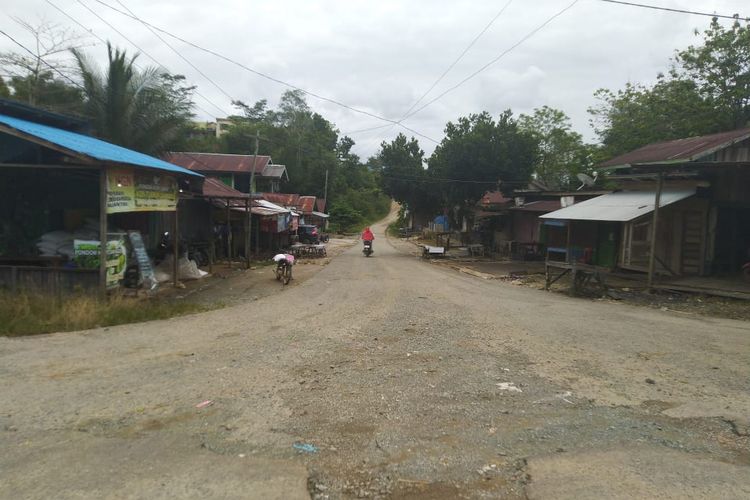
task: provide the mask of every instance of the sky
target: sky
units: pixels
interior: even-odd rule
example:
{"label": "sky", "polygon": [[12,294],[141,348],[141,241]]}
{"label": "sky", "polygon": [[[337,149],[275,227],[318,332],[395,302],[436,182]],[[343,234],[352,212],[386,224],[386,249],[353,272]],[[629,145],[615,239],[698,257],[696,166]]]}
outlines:
{"label": "sky", "polygon": [[[596,104],[593,94],[598,88],[621,89],[627,82],[651,84],[659,73],[668,70],[674,51],[701,42],[694,30],[705,30],[711,18],[617,5],[596,0],[581,0],[526,39],[522,40],[574,0],[447,1],[441,0],[278,0],[272,1],[206,0],[42,0],[3,0],[0,28],[29,47],[34,39],[13,18],[36,24],[42,20],[86,33],[72,18],[94,34],[132,52],[141,51],[140,64],[157,65],[186,76],[204,98],[195,96],[197,119],[210,120],[235,112],[231,99],[252,103],[266,98],[273,107],[289,87],[162,35],[197,71],[137,21],[109,9],[103,3],[124,11],[123,4],[144,21],[238,62],[258,72],[366,113],[308,95],[308,105],[356,141],[355,152],[365,159],[377,152],[380,142],[391,140],[400,132],[416,136],[427,155],[442,138],[446,122],[484,110],[496,116],[508,108],[517,115],[547,105],[564,111],[587,141],[596,142],[586,109]],[[748,0],[641,0],[654,5],[750,18]],[[402,122],[410,131],[364,113],[398,122],[502,9],[502,13],[463,57],[414,110],[420,108],[506,52],[483,71]],[[87,53],[102,64],[106,59],[106,47],[94,37],[89,35]],[[0,52],[22,50],[0,34]],[[95,15],[100,16],[141,48],[137,49]],[[358,130],[387,125],[364,133]],[[51,6],[57,5],[69,18]]]}

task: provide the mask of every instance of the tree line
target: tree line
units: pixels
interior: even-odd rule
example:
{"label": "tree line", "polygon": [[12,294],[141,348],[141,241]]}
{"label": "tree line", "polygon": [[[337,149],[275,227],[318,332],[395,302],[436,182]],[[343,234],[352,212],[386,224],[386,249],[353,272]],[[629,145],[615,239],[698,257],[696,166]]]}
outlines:
{"label": "tree line", "polygon": [[600,89],[593,94],[598,103],[588,109],[591,124],[599,140],[596,144],[585,144],[581,135],[573,130],[565,111],[543,106],[530,113],[516,116],[508,109],[495,118],[486,112],[461,117],[446,124],[444,137],[431,156],[426,157],[417,139],[402,134],[391,141],[382,143],[374,161],[379,166],[384,191],[412,211],[431,213],[448,210],[457,216],[473,207],[486,191],[496,189],[507,194],[532,182],[542,189],[560,190],[574,189],[580,185],[576,174],[594,172],[598,163],[651,143],[714,133],[750,126],[750,24],[737,20],[728,26],[721,25],[715,17],[703,33],[695,31],[701,42],[675,52],[666,72],[658,75],[653,85],[629,83],[619,90]]}
{"label": "tree line", "polygon": [[290,179],[282,190],[327,197],[333,222],[344,230],[352,230],[387,213],[390,197],[412,209],[433,213],[447,209],[469,210],[486,191],[497,189],[507,194],[532,182],[544,189],[570,189],[578,186],[577,173],[592,173],[599,162],[650,143],[735,129],[750,123],[750,26],[738,20],[726,27],[714,19],[703,33],[697,33],[701,42],[676,52],[665,72],[656,76],[654,85],[627,84],[619,90],[601,89],[594,94],[597,104],[588,109],[598,143],[587,145],[564,111],[543,105],[529,114],[514,115],[510,109],[495,116],[484,110],[446,123],[443,139],[428,158],[415,138],[399,134],[394,140],[382,142],[376,154],[364,161],[353,153],[354,139],[341,134],[336,125],[311,109],[300,91],[285,91],[274,109],[264,99],[251,104],[236,100],[227,133],[218,138],[201,134],[194,122],[193,88],[182,75],[171,74],[162,68],[139,66],[139,57],[107,44],[107,65],[101,69],[92,62],[86,39],[51,24],[24,25],[37,38],[36,55],[9,52],[0,54],[0,94],[51,110],[81,115],[91,122],[95,136],[149,154],[183,150],[188,151],[252,154],[256,135],[260,137],[260,154],[270,154],[276,163],[286,164]]}

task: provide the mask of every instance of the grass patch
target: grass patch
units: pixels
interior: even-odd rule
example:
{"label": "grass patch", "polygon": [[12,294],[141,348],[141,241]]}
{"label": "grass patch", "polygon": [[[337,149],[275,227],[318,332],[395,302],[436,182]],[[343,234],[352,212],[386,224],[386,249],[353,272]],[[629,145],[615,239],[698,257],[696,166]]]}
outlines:
{"label": "grass patch", "polygon": [[69,331],[162,319],[209,310],[209,307],[191,303],[151,298],[131,298],[117,295],[106,299],[85,295],[71,295],[61,299],[46,295],[36,294],[12,294],[0,291],[0,336],[21,336],[63,331]]}

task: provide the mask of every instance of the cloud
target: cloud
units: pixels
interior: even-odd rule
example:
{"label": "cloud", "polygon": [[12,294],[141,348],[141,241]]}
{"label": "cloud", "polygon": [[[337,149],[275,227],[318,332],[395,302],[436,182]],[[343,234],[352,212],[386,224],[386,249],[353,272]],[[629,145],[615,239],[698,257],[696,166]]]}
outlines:
{"label": "cloud", "polygon": [[[271,2],[172,0],[127,0],[126,5],[149,22],[277,78],[384,117],[399,119],[503,6],[495,2],[415,1],[383,0],[376,2],[279,0]],[[709,19],[583,0],[488,69],[404,122],[410,127],[439,141],[446,122],[484,109],[495,115],[509,107],[517,114],[546,104],[563,110],[571,117],[574,127],[592,141],[586,108],[594,104],[593,93],[598,87],[620,88],[627,82],[652,82],[658,72],[666,70],[674,50],[698,42],[692,30],[706,28]],[[566,0],[515,1],[422,103],[426,103],[503,52],[570,1]],[[274,105],[286,88],[172,39],[168,41],[234,98],[251,103],[264,98]],[[92,0],[82,0],[170,70],[184,75],[224,111],[233,111],[229,100],[140,24],[109,10]],[[334,122],[342,132],[383,125],[377,120],[311,97],[307,98],[312,108]],[[74,24],[42,0],[4,0],[3,13],[31,20],[41,15],[66,26]],[[99,35],[135,52],[132,46],[77,3],[50,0]],[[365,157],[373,154],[382,140],[392,139],[402,128],[395,126],[355,135],[357,153]],[[750,15],[745,0],[716,0],[704,2],[703,10]],[[6,16],[3,28],[29,45],[31,39]],[[201,118],[223,114],[198,97]],[[665,7],[684,7],[684,0],[659,0]],[[103,62],[106,53],[101,46],[90,50],[92,56]],[[0,38],[0,51],[16,49],[9,40]],[[430,153],[435,144],[420,138],[423,148]],[[141,57],[142,64],[151,64],[146,56]],[[115,0],[103,0],[119,8]]]}

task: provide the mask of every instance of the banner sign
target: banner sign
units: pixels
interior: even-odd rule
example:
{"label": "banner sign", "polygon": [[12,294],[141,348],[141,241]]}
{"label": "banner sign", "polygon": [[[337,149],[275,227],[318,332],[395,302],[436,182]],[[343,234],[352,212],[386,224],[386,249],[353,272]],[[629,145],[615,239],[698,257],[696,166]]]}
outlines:
{"label": "banner sign", "polygon": [[[108,288],[116,287],[124,277],[127,264],[127,254],[125,245],[122,239],[107,242],[107,269],[106,282]],[[92,240],[76,240],[74,242],[74,261],[79,268],[90,269],[98,269],[100,258],[100,241]]]}
{"label": "banner sign", "polygon": [[158,286],[158,282],[156,279],[152,264],[144,245],[140,232],[136,231],[129,231],[128,235],[138,267],[142,283],[145,289],[149,291],[155,290]]}
{"label": "banner sign", "polygon": [[137,212],[148,211],[175,211],[177,203],[177,182],[175,178],[166,174],[137,172],[130,168],[109,168],[107,174],[108,179],[107,188],[107,213]]}

